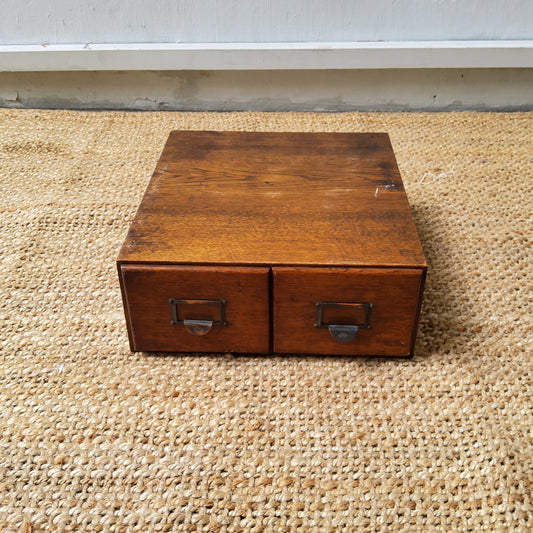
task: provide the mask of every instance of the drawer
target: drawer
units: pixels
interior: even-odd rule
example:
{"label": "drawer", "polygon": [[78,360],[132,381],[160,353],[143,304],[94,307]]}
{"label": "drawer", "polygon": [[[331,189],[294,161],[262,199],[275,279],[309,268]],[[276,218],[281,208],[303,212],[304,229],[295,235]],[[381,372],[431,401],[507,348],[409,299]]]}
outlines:
{"label": "drawer", "polygon": [[137,351],[223,352],[268,353],[270,348],[269,297],[269,268],[256,267],[213,267],[137,264],[118,264],[131,349]]}
{"label": "drawer", "polygon": [[423,269],[362,268],[301,268],[279,267],[273,269],[273,350],[278,353],[299,353],[357,355],[411,356],[413,349],[425,273]]}

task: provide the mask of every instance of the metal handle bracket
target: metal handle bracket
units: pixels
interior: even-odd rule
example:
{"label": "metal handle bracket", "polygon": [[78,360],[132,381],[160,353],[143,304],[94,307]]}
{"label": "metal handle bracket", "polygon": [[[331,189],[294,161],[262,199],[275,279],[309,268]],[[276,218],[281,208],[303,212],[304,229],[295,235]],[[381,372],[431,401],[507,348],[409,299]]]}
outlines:
{"label": "metal handle bracket", "polygon": [[[191,334],[201,336],[206,334],[211,330],[214,325],[223,326],[227,326],[226,316],[225,312],[226,300],[204,300],[182,299],[177,299],[171,298],[169,302],[171,306],[171,318],[170,323],[173,325],[183,324],[187,331]],[[196,312],[208,315],[218,315],[215,319],[193,318],[186,316],[192,312],[187,313],[187,307],[196,309]]]}
{"label": "metal handle bracket", "polygon": [[[371,328],[370,320],[372,310],[375,304],[367,302],[360,303],[317,302],[317,320],[314,327],[321,328],[327,328],[332,336],[339,342],[349,342],[355,338],[360,329],[367,329]],[[348,315],[352,316],[351,320],[355,323],[348,324],[323,322],[324,310],[331,309],[346,311]]]}

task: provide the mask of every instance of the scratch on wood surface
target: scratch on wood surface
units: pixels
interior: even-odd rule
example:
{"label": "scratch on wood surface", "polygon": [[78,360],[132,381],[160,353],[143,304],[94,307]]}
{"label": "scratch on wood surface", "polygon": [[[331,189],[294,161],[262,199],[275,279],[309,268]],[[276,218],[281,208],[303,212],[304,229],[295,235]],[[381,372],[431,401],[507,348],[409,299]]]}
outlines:
{"label": "scratch on wood surface", "polygon": [[384,185],[378,185],[376,188],[375,194],[375,198],[377,198],[379,191],[380,187],[390,190],[390,189],[394,189],[396,188],[396,184],[394,183],[388,183]]}

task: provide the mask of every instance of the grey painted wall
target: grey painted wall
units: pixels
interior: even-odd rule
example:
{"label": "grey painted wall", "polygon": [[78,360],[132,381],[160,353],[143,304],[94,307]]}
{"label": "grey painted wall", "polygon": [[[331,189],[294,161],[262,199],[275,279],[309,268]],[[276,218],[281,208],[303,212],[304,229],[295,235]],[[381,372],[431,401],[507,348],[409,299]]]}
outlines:
{"label": "grey painted wall", "polygon": [[531,39],[533,24],[533,2],[529,0],[157,0],[150,2],[143,0],[2,0],[0,23],[0,44],[39,44],[158,42],[251,42],[445,40],[478,40]]}
{"label": "grey painted wall", "polygon": [[[75,45],[84,48],[92,43],[237,43],[392,41],[515,40],[531,40],[533,35],[533,0],[158,0],[151,2],[144,0],[2,0],[0,22],[0,68],[2,56],[7,57],[6,45],[38,45],[41,54],[54,45]],[[95,109],[266,110],[315,110],[338,111],[356,109],[388,110],[505,109],[533,109],[533,68],[410,69],[387,68],[343,70],[255,70],[251,64],[243,70],[163,71],[0,72],[0,106]],[[43,56],[34,54],[27,68],[37,69]]]}
{"label": "grey painted wall", "polygon": [[0,107],[27,107],[95,109],[168,110],[304,110],[326,111],[367,110],[522,110],[533,109],[533,69],[404,69],[400,70],[270,71],[146,71],[94,72],[0,73]]}

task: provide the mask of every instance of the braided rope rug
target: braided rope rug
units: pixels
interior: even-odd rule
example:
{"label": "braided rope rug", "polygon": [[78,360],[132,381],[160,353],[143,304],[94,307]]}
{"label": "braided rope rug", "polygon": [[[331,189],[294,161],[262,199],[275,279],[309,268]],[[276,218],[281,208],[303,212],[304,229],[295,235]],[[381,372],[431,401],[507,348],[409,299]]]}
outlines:
{"label": "braided rope rug", "polygon": [[[533,114],[450,113],[444,114],[139,113],[0,110],[1,241],[0,348],[0,531],[32,533],[44,531],[254,531],[533,531],[532,293]],[[411,360],[356,358],[130,354],[114,261],[170,129],[313,131],[384,131],[390,134],[429,266],[428,278],[415,357]]]}

